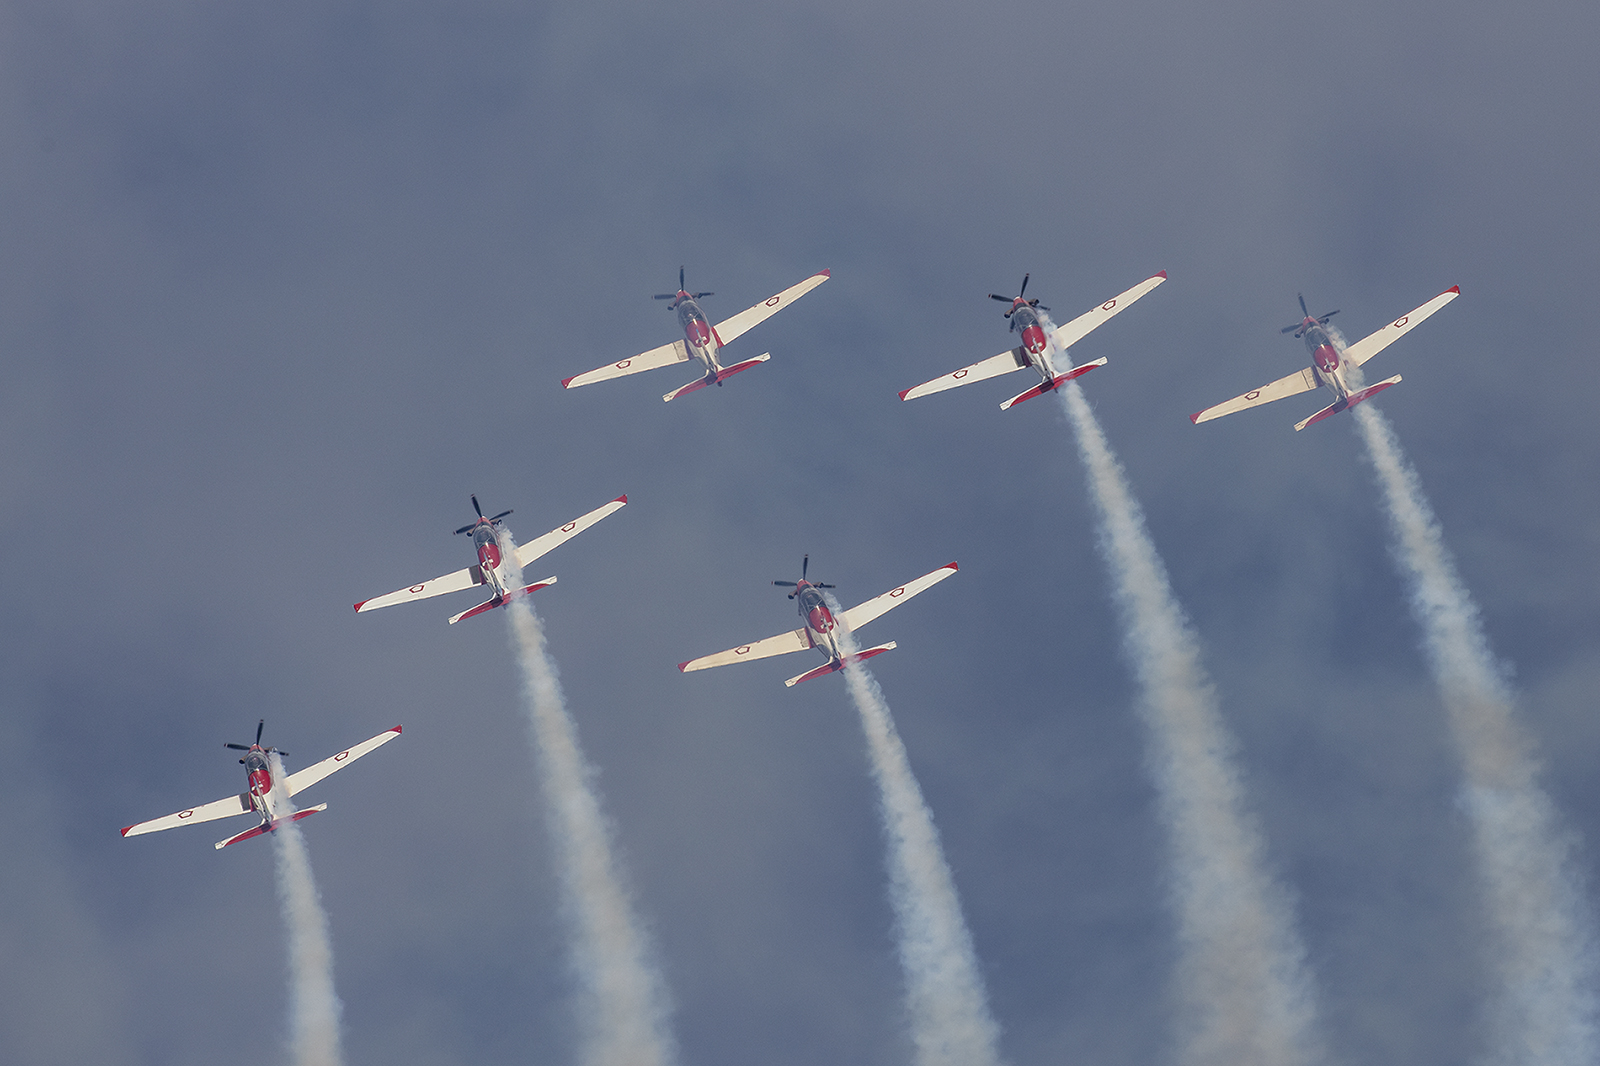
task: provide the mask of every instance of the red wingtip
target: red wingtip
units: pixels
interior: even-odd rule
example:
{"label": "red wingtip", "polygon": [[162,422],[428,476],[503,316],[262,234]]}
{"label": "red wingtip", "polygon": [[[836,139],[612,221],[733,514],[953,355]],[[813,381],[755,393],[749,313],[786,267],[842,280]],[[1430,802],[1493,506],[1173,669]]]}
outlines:
{"label": "red wingtip", "polygon": [[952,563],[948,564],[946,568],[949,569],[959,571],[959,566],[956,561],[952,561]]}
{"label": "red wingtip", "polygon": [[628,501],[625,493],[617,498],[613,502],[619,502],[626,505]]}
{"label": "red wingtip", "polygon": [[562,388],[568,388],[570,387],[569,383],[578,375],[575,375],[561,380]]}
{"label": "red wingtip", "polygon": [[120,832],[124,838],[133,827],[134,826],[129,826],[123,828]]}
{"label": "red wingtip", "polygon": [[683,673],[690,661],[686,661],[678,664],[678,669]]}
{"label": "red wingtip", "polygon": [[907,394],[912,390],[908,388],[907,390],[902,390],[899,394],[899,398],[905,401]]}
{"label": "red wingtip", "polygon": [[359,612],[361,608],[365,603],[370,601],[362,601],[353,605],[355,611]]}
{"label": "red wingtip", "polygon": [[821,276],[827,277],[831,277],[831,269],[825,269],[819,272]]}
{"label": "red wingtip", "polygon": [[1189,416],[1192,424],[1198,424],[1199,416],[1205,412],[1201,412],[1197,412]]}
{"label": "red wingtip", "polygon": [[403,726],[398,725],[389,731],[394,732],[398,734],[403,732]]}
{"label": "red wingtip", "polygon": [[1164,269],[1155,275],[1164,279],[1168,279],[1168,274]]}
{"label": "red wingtip", "polygon": [[1460,294],[1460,289],[1459,285],[1450,287],[1450,289],[1445,291],[1454,293],[1458,295]]}

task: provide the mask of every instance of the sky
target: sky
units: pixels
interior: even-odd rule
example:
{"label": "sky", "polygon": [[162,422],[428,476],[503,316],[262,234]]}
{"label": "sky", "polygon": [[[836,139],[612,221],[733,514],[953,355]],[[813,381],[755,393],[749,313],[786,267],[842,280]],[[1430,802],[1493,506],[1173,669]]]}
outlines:
{"label": "sky", "polygon": [[[1450,286],[1463,295],[1367,367],[1406,378],[1377,401],[1418,470],[1543,763],[1543,779],[1592,883],[1598,867],[1600,513],[1589,261],[1597,239],[1596,8],[1578,4],[821,4],[209,3],[0,2],[0,569],[0,1060],[44,1066],[285,1062],[285,950],[267,845],[212,849],[231,823],[123,840],[120,827],[239,791],[243,776],[223,743],[248,741],[259,718],[293,770],[400,723],[405,735],[305,797],[329,809],[302,824],[331,928],[348,1063],[571,1064],[577,1040],[557,885],[503,616],[445,626],[469,595],[356,616],[350,604],[467,565],[471,492],[525,541],[625,492],[630,506],[535,564],[561,581],[535,599],[640,915],[661,960],[683,1066],[910,1062],[873,785],[859,725],[838,677],[784,689],[801,657],[680,676],[675,663],[794,627],[791,604],[770,583],[809,571],[854,604],[955,559],[962,572],[864,632],[899,649],[872,662],[941,835],[1012,1065],[1173,1063],[1173,926],[1162,831],[1081,466],[1056,403],[997,410],[1020,376],[901,404],[896,392],[1011,346],[998,304],[1023,278],[1061,322],[1164,268],[1171,280],[1073,350],[1110,363],[1082,380],[1200,639],[1274,871],[1292,893],[1332,1061],[1365,1066],[1446,1066],[1483,1056],[1490,976],[1456,759],[1352,418],[1290,430],[1325,401],[1307,395],[1196,427],[1186,415],[1304,366],[1296,292],[1356,340]],[[559,380],[676,338],[662,302],[680,265],[720,319],[827,267],[832,280],[727,349],[771,362],[665,406],[659,396],[693,377],[682,367],[564,392]]]}

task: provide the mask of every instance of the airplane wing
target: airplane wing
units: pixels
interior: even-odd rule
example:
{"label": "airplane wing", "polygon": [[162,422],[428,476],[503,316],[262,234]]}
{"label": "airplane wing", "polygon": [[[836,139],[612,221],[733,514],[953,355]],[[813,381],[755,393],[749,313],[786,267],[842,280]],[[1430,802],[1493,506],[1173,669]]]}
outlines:
{"label": "airplane wing", "polygon": [[519,566],[526,566],[563,543],[626,505],[628,499],[624,495],[580,517],[525,544],[517,546],[516,550]]}
{"label": "airplane wing", "polygon": [[1061,350],[1066,350],[1093,330],[1119,313],[1134,302],[1167,280],[1166,272],[1162,271],[1084,314],[1056,328],[1051,338]]}
{"label": "airplane wing", "polygon": [[1196,424],[1263,404],[1316,389],[1321,384],[1313,368],[1307,367],[1295,373],[1229,400],[1191,415],[1191,421]]}
{"label": "airplane wing", "polygon": [[160,831],[188,824],[205,822],[247,813],[253,810],[248,793],[242,793],[166,816],[139,823],[121,830],[121,834],[125,837]]}
{"label": "airplane wing", "polygon": [[1402,317],[1348,347],[1343,356],[1361,366],[1385,348],[1459,295],[1459,286],[1455,286]]}
{"label": "airplane wing", "polygon": [[388,594],[354,604],[355,611],[360,613],[410,601],[428,598],[468,588],[484,583],[481,569],[476,565]]}
{"label": "airplane wing", "polygon": [[690,357],[684,340],[678,340],[648,351],[634,357],[562,380],[563,387],[569,389],[600,381],[607,380],[688,361]]}
{"label": "airplane wing", "polygon": [[998,376],[1028,367],[1030,362],[1023,348],[1019,347],[983,360],[901,392],[900,399],[907,400],[935,393],[966,384]]}
{"label": "airplane wing", "polygon": [[775,636],[725,651],[695,659],[679,664],[680,672],[690,672],[750,660],[758,659],[805,650],[813,645],[806,629],[802,628],[791,632]]}
{"label": "airplane wing", "polygon": [[289,795],[293,796],[313,784],[400,735],[403,727],[397,726],[348,749],[286,776],[282,782]]}
{"label": "airplane wing", "polygon": [[907,600],[957,572],[959,567],[955,561],[911,582],[842,612],[838,619],[852,632]]}
{"label": "airplane wing", "polygon": [[831,275],[830,270],[824,270],[760,303],[749,308],[716,325],[714,331],[720,345],[726,346],[747,331],[829,279]]}

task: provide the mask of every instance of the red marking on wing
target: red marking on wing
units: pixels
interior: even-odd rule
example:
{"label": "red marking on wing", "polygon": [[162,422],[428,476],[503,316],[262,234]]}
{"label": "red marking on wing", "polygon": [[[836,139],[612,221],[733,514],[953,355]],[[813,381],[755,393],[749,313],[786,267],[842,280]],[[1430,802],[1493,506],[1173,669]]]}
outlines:
{"label": "red marking on wing", "polygon": [[349,756],[350,752],[346,750],[333,756],[334,762],[341,762]]}

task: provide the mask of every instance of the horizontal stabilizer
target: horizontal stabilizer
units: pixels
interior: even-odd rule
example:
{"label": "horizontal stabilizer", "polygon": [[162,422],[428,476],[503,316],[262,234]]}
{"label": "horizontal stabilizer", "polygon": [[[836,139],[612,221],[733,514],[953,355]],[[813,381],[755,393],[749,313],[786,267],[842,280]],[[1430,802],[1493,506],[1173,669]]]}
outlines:
{"label": "horizontal stabilizer", "polygon": [[[786,687],[792,687],[802,682],[826,675],[843,669],[847,663],[843,660],[835,659],[824,665],[785,681]],[[859,651],[850,661],[859,661],[876,656],[897,647],[896,643],[892,641],[885,644]]]}
{"label": "horizontal stabilizer", "polygon": [[527,594],[545,588],[549,587],[557,583],[557,577],[553,575],[531,585],[524,586],[522,593]]}
{"label": "horizontal stabilizer", "polygon": [[1097,367],[1106,365],[1107,359],[1103,357],[1095,361],[1071,368],[1066,373],[1057,375],[1048,383],[1043,382],[1031,389],[1001,404],[1001,410],[1007,410],[1019,403],[1058,388],[1063,384]]}
{"label": "horizontal stabilizer", "polygon": [[448,624],[454,624],[464,619],[472,617],[503,605],[506,601],[503,596],[498,596],[475,606],[448,619]]}
{"label": "horizontal stabilizer", "polygon": [[1400,374],[1390,378],[1363,389],[1325,408],[1294,426],[1298,432],[1308,426],[1355,405],[1402,381]]}
{"label": "horizontal stabilizer", "polygon": [[663,402],[668,402],[682,395],[694,392],[713,384],[719,385],[728,378],[760,363],[770,360],[770,352],[732,365],[719,371],[714,375],[708,375],[664,395]]}
{"label": "horizontal stabilizer", "polygon": [[270,823],[264,823],[227,839],[216,843],[214,847],[219,850],[235,843],[261,835],[269,831],[274,830],[285,823],[298,821],[315,813],[326,810],[328,804],[324,803],[313,807],[298,811],[289,816],[277,819]]}

